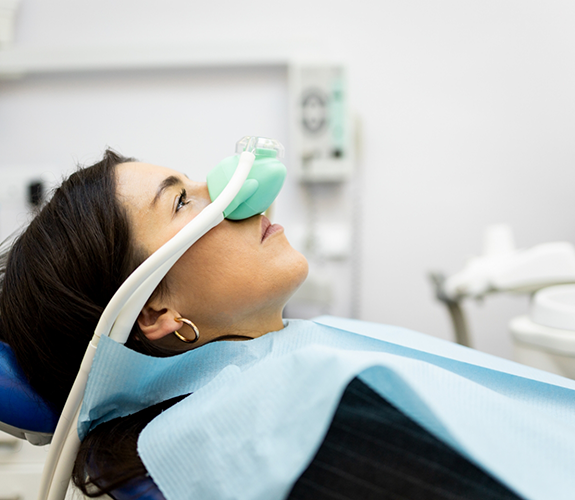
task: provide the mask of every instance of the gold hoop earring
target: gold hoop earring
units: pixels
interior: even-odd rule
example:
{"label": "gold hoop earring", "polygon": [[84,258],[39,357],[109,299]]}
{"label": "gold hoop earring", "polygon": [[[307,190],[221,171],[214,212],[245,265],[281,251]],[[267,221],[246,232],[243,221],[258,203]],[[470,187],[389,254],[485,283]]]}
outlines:
{"label": "gold hoop earring", "polygon": [[173,332],[176,337],[183,342],[188,343],[194,343],[198,341],[200,336],[199,330],[195,324],[191,321],[182,317],[178,317],[173,319],[179,322],[184,323],[192,328],[195,334],[195,339],[189,339],[180,334],[177,330]]}

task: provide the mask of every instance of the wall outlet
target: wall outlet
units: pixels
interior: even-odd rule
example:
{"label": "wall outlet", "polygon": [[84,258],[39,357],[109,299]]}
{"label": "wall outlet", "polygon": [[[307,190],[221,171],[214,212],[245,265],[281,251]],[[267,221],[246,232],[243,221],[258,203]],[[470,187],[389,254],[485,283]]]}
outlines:
{"label": "wall outlet", "polygon": [[0,242],[12,237],[28,224],[36,208],[40,207],[56,184],[56,177],[48,171],[37,167],[24,168],[14,167],[13,168],[0,170]]}

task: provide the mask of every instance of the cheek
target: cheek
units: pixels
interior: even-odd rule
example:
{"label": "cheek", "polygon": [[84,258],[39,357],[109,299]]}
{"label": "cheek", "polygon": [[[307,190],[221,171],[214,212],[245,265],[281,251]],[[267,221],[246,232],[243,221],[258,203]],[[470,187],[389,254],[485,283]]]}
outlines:
{"label": "cheek", "polygon": [[306,259],[291,247],[283,234],[274,236],[274,240],[262,246],[252,231],[241,230],[241,226],[234,225],[230,227],[215,228],[190,248],[174,266],[169,274],[169,287],[175,298],[182,313],[187,310],[192,311],[196,314],[200,311],[213,316],[232,315],[241,311],[248,312],[261,305],[279,303],[283,305],[304,280],[307,275],[308,267]]}
{"label": "cheek", "polygon": [[231,235],[229,231],[220,231],[216,228],[206,235],[189,249],[175,265],[170,272],[170,283],[174,285],[174,291],[188,304],[192,302],[202,302],[201,307],[209,307],[228,300],[236,295],[241,296],[242,287],[249,285],[245,280],[254,275],[257,268],[254,249],[242,235]]}

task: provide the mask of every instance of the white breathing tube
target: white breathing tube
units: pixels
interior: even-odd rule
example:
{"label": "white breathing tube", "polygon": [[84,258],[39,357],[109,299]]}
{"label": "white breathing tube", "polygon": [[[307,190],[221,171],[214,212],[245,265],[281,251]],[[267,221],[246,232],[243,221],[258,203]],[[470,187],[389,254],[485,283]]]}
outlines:
{"label": "white breathing tube", "polygon": [[169,270],[191,245],[224,219],[223,213],[237,195],[249,174],[255,159],[254,152],[257,138],[252,137],[245,149],[241,154],[238,166],[233,176],[220,195],[172,238],[155,252],[134,271],[113,296],[102,314],[82,361],[79,371],[64,407],[56,428],[42,475],[38,500],[63,500],[69,483],[73,466],[80,443],[77,431],[77,424],[79,413],[88,376],[100,337],[107,336],[119,343],[125,343],[140,312],[152,293]]}

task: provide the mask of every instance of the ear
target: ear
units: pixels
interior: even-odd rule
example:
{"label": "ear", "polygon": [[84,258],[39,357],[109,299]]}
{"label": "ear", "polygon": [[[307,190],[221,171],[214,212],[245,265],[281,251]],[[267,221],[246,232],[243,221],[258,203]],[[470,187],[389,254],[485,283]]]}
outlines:
{"label": "ear", "polygon": [[158,340],[172,333],[181,327],[181,323],[174,319],[180,316],[177,311],[167,308],[157,310],[151,305],[146,305],[139,314],[137,321],[142,332],[149,340]]}

